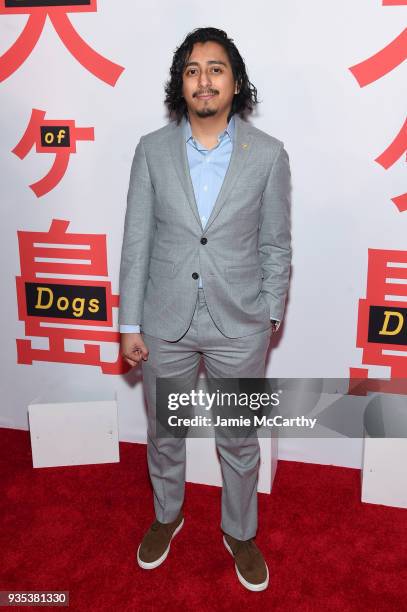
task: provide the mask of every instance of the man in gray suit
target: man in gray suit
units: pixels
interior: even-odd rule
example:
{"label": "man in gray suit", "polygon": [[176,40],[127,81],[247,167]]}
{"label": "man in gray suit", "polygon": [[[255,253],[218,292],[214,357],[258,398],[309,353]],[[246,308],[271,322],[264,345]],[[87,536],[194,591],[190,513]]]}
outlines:
{"label": "man in gray suit", "polygon": [[[131,170],[120,267],[120,304],[119,317],[122,356],[133,367],[141,362],[148,409],[147,456],[154,497],[155,520],[146,533],[137,551],[138,564],[145,569],[157,568],[167,557],[172,539],[182,527],[185,478],[185,438],[158,437],[155,430],[157,377],[181,377],[194,388],[201,356],[209,378],[262,378],[265,374],[265,360],[271,334],[278,326],[283,316],[289,281],[291,254],[290,219],[290,171],[288,155],[281,141],[250,125],[245,119],[257,103],[257,90],[249,81],[244,63],[232,39],[216,28],[199,28],[190,33],[175,51],[165,101],[171,120],[169,124],[140,138],[136,148]],[[257,591],[267,588],[269,580],[268,566],[254,540],[257,528],[257,494],[259,447],[257,436],[234,438],[216,437],[222,471],[222,528],[224,545],[234,558],[237,578],[248,590]]]}

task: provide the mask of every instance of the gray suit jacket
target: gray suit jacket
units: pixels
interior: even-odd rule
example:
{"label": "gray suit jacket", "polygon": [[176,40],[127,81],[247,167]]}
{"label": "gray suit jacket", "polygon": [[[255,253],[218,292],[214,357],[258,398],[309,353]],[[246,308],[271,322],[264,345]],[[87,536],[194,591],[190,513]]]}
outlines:
{"label": "gray suit jacket", "polygon": [[270,315],[282,320],[289,281],[291,253],[290,214],[291,187],[289,159],[282,142],[253,126],[235,114],[235,138],[229,165],[221,189],[206,225],[202,227],[190,175],[183,131],[185,119],[178,125],[173,122],[140,138],[134,154],[128,192],[121,257],[119,324],[140,324],[145,333],[168,340],[177,340],[187,331],[194,312],[198,289],[197,274],[201,275],[208,309],[215,323],[223,335],[232,339],[262,331],[270,327]]}

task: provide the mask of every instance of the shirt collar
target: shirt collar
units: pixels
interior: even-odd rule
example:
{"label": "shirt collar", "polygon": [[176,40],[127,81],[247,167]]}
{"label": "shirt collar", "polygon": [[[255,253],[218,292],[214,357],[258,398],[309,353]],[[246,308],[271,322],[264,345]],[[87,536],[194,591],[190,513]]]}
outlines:
{"label": "shirt collar", "polygon": [[[225,130],[218,134],[218,140],[221,140],[227,133],[233,143],[233,139],[235,130],[235,119],[233,114]],[[192,132],[190,122],[186,117],[185,122],[185,128],[184,132],[185,142],[188,142],[191,137],[192,139]]]}

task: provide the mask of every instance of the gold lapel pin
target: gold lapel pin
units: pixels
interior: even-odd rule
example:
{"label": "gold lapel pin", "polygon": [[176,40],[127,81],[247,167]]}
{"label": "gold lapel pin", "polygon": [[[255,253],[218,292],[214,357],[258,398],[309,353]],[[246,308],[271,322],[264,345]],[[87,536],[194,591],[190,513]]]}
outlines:
{"label": "gold lapel pin", "polygon": [[241,143],[242,148],[246,149],[249,145],[247,143],[243,143],[242,145]]}

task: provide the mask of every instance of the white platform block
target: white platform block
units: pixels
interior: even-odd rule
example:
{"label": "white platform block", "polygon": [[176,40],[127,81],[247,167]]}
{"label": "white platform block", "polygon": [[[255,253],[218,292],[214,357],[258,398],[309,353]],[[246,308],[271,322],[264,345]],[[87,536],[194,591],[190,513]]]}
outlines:
{"label": "white platform block", "polygon": [[401,438],[365,438],[364,457],[362,476],[362,501],[371,503],[403,508],[407,508],[407,439]]}
{"label": "white platform block", "polygon": [[119,461],[118,418],[116,395],[102,399],[90,396],[85,397],[82,392],[77,396],[70,392],[69,397],[40,397],[32,401],[28,407],[28,411],[33,463],[33,467],[37,468],[42,467],[111,463]]}
{"label": "white platform block", "polygon": [[364,420],[366,433],[364,441],[364,448],[362,474],[362,501],[365,502],[403,508],[407,508],[407,398],[402,395],[386,395],[382,394],[373,398],[367,407]]}

